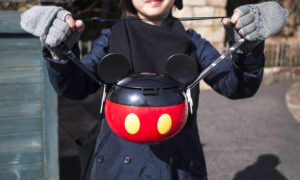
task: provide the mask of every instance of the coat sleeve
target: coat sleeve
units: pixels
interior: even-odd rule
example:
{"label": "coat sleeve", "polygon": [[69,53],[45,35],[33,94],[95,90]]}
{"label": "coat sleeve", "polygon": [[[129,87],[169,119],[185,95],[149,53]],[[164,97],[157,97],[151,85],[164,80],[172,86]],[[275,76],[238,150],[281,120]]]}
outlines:
{"label": "coat sleeve", "polygon": [[[205,82],[209,84],[215,91],[229,98],[234,99],[245,98],[253,96],[257,91],[262,81],[265,58],[263,53],[264,47],[264,42],[260,44],[250,52],[246,54],[241,54],[235,53],[232,55],[232,59],[226,59],[216,66],[214,70],[208,75],[204,78]],[[219,52],[207,41],[194,31],[192,30],[188,32],[195,46],[199,65],[202,70],[211,64],[215,60],[220,56]]]}
{"label": "coat sleeve", "polygon": [[[68,60],[56,60],[52,59],[51,53],[44,47],[42,53],[46,61],[49,78],[51,83],[58,95],[60,95],[70,99],[77,100],[82,99],[93,93],[94,93],[98,90],[100,86],[95,82],[81,70],[70,61]],[[102,30],[102,34],[96,39],[93,42],[91,51],[79,60],[92,71],[96,72],[97,65],[103,56],[107,53],[108,41],[108,37],[111,32],[108,28],[104,30]],[[72,51],[79,57],[79,49],[77,45]]]}

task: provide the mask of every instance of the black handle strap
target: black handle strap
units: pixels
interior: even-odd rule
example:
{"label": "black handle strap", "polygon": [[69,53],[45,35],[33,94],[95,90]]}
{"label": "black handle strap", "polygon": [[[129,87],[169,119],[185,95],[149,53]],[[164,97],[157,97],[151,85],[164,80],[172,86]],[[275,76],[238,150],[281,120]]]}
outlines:
{"label": "black handle strap", "polygon": [[65,56],[74,63],[83,71],[91,78],[101,86],[103,86],[105,85],[96,74],[90,71],[80,60],[63,42],[59,47],[59,48],[62,52],[64,55]]}
{"label": "black handle strap", "polygon": [[[215,16],[213,17],[189,17],[175,18],[157,19],[150,19],[150,20],[157,21],[172,21],[176,20],[183,21],[187,21],[204,20],[219,19],[230,18],[226,16]],[[87,22],[109,22],[126,21],[133,21],[142,20],[142,21],[147,19],[145,19],[137,18],[107,18],[95,17],[91,17],[93,18],[86,19],[82,19],[82,21]]]}
{"label": "black handle strap", "polygon": [[195,81],[188,86],[187,89],[188,90],[193,88],[196,84],[210,73],[217,65],[218,64],[222,61],[228,56],[231,54],[241,46],[245,41],[245,39],[242,39],[238,41],[233,45],[226,51],[217,59],[202,71]]}

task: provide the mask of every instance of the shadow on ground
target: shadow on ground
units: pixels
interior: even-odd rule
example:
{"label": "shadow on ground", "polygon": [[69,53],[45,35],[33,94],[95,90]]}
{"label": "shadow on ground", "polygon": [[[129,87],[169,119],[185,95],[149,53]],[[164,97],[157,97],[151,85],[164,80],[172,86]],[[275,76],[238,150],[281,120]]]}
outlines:
{"label": "shadow on ground", "polygon": [[270,180],[287,180],[283,174],[279,172],[276,168],[280,163],[280,159],[275,155],[271,154],[266,154],[259,156],[257,161],[253,164],[247,167],[243,170],[238,172],[235,176],[233,180]]}

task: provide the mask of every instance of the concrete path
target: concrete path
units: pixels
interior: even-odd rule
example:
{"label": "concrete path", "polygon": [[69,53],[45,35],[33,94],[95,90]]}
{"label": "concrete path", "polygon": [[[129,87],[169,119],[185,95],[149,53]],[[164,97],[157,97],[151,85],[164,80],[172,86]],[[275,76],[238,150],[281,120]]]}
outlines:
{"label": "concrete path", "polygon": [[206,156],[208,173],[209,180],[300,180],[300,123],[297,122],[288,110],[285,99],[286,94],[293,83],[279,83],[266,86],[262,86],[258,92],[253,98],[233,101],[225,98],[212,91],[202,91],[200,97],[200,104],[198,112],[198,122],[201,138]]}

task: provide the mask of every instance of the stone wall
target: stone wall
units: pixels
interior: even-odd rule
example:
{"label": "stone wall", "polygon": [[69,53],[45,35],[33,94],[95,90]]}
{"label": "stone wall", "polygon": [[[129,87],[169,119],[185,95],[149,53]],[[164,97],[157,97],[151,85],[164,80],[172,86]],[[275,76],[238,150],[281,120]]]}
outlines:
{"label": "stone wall", "polygon": [[[196,17],[219,16],[226,16],[226,8],[227,0],[185,0],[184,3],[184,8],[180,11],[175,11],[174,14],[177,17]],[[222,20],[218,19],[216,20],[194,21],[189,21],[183,22],[186,28],[191,28],[197,31],[204,38],[211,42],[216,48],[220,50],[223,48],[223,44],[225,39],[225,31],[223,27],[222,26],[221,21]]]}

